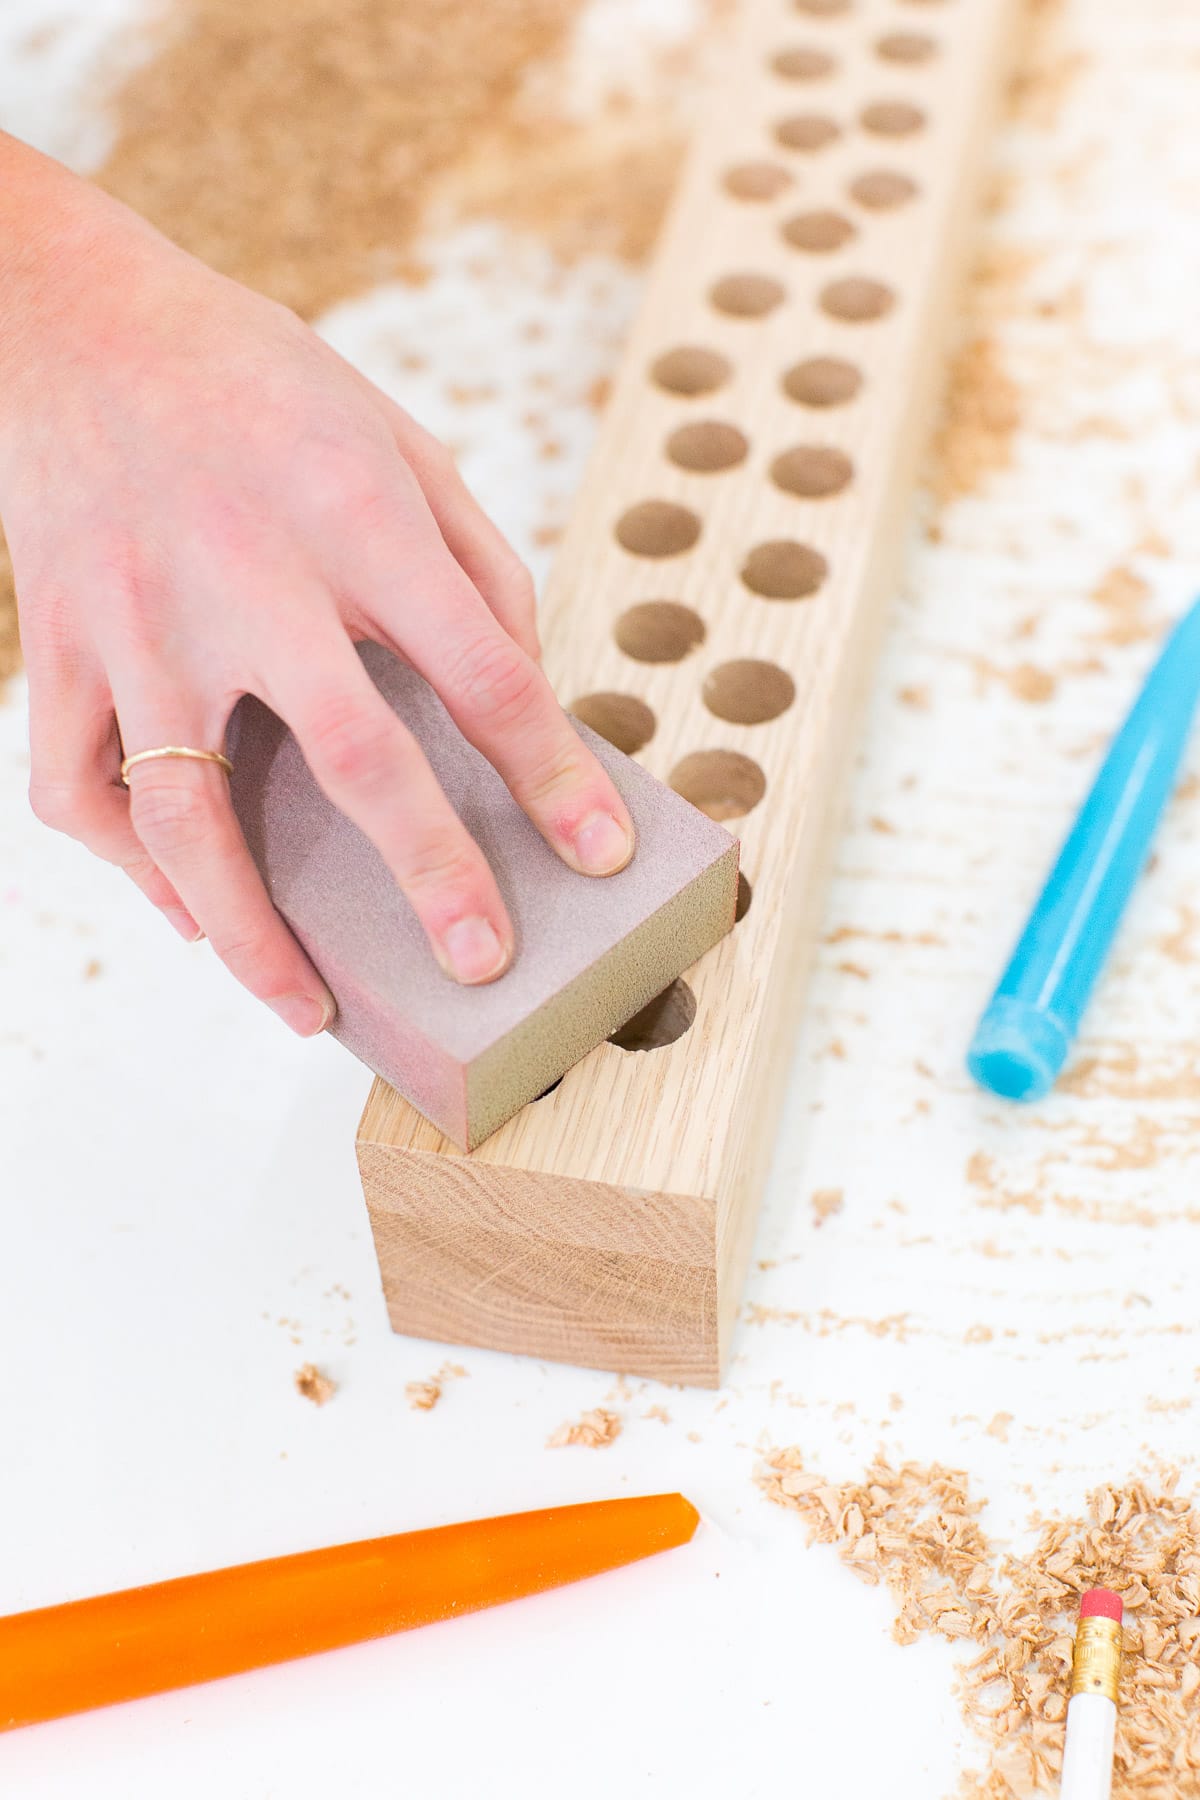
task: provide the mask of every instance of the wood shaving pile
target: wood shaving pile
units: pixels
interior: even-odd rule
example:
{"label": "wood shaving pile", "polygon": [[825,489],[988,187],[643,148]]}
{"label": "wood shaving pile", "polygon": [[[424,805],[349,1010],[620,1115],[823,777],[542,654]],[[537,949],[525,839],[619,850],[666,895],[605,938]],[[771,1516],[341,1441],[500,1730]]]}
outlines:
{"label": "wood shaving pile", "polygon": [[604,1408],[596,1408],[584,1413],[577,1421],[562,1423],[546,1442],[548,1447],[582,1446],[592,1448],[607,1447],[621,1435],[622,1423],[619,1414]]}
{"label": "wood shaving pile", "polygon": [[757,1476],[769,1499],[802,1515],[811,1541],[836,1545],[847,1567],[869,1585],[886,1584],[898,1607],[892,1635],[904,1645],[930,1633],[971,1643],[975,1653],[960,1669],[959,1688],[965,1719],[989,1749],[987,1767],[963,1778],[963,1800],[1024,1800],[1056,1791],[1079,1595],[1090,1586],[1109,1586],[1123,1596],[1126,1616],[1113,1800],[1177,1800],[1200,1794],[1200,1509],[1176,1493],[1178,1475],[1095,1489],[1085,1519],[1042,1521],[1033,1552],[1018,1559],[990,1543],[978,1520],[984,1503],[971,1499],[966,1473],[937,1465],[873,1463],[861,1482],[831,1483],[806,1470],[799,1448],[773,1451]]}
{"label": "wood shaving pile", "polygon": [[532,70],[561,52],[582,0],[495,0],[483,29],[478,8],[464,0],[258,0],[177,0],[159,12],[150,56],[130,73],[113,97],[118,139],[99,177],[101,183],[202,259],[310,317],[334,301],[402,270],[405,250],[441,172],[477,153],[507,154],[507,137]]}
{"label": "wood shaving pile", "polygon": [[314,1363],[306,1363],[294,1374],[294,1385],[300,1395],[318,1406],[323,1406],[331,1399],[337,1390],[337,1385],[335,1381],[321,1372]]}

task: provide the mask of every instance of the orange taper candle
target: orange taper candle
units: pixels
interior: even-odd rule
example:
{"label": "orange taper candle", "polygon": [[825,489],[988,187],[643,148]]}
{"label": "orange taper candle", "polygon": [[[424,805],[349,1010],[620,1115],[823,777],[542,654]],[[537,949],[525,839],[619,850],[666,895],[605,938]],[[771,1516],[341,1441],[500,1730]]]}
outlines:
{"label": "orange taper candle", "polygon": [[699,1514],[680,1494],[665,1494],[561,1507],[397,1535],[252,1563],[0,1618],[0,1729],[9,1729],[209,1680],[439,1621],[575,1581],[685,1543],[693,1536]]}

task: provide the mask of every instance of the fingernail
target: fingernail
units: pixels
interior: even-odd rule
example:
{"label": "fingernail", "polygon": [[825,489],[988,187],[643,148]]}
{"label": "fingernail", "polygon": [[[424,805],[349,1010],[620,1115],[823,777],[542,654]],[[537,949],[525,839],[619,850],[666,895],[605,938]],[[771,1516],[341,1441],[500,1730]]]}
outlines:
{"label": "fingernail", "polygon": [[188,942],[193,943],[199,941],[205,935],[197,923],[185,909],[170,907],[162,908],[164,916],[177,932]]}
{"label": "fingernail", "polygon": [[578,865],[585,874],[600,876],[614,874],[626,866],[633,854],[634,842],[632,831],[623,826],[609,813],[596,811],[586,817],[575,833],[573,843]]}
{"label": "fingernail", "polygon": [[268,1003],[281,1019],[297,1034],[307,1038],[323,1032],[334,1017],[336,1008],[331,996],[320,998],[299,994],[289,994],[272,1000]]}
{"label": "fingernail", "polygon": [[488,982],[501,974],[508,964],[509,954],[491,923],[481,916],[471,916],[456,921],[445,933],[442,940],[445,963],[450,974],[460,983],[472,985]]}

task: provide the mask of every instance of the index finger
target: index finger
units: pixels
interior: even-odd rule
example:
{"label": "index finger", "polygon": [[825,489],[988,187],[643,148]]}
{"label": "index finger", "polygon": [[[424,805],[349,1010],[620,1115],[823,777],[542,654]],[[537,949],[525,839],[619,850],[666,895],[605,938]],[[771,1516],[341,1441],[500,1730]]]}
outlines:
{"label": "index finger", "polygon": [[422,604],[413,606],[410,594],[399,611],[393,576],[389,589],[377,584],[363,605],[388,643],[406,657],[439,695],[463,735],[488,758],[551,847],[576,871],[591,876],[611,876],[625,867],[634,855],[635,834],[628,810],[607,772],[581,739],[558,702],[542,668],[505,631],[445,549],[415,565],[410,553],[407,585],[421,593]]}

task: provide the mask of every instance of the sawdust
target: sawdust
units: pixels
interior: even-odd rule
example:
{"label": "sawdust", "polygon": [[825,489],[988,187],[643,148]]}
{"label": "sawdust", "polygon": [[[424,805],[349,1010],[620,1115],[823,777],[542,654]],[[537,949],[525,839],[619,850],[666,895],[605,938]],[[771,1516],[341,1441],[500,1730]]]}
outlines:
{"label": "sawdust", "polygon": [[1179,919],[1175,930],[1160,937],[1156,946],[1164,956],[1179,964],[1188,965],[1196,961],[1196,935],[1200,920],[1195,910],[1185,902],[1178,906]]}
{"label": "sawdust", "polygon": [[335,1381],[321,1372],[315,1364],[307,1363],[297,1370],[293,1378],[296,1391],[303,1397],[319,1407],[325,1405],[333,1396],[338,1389]]}
{"label": "sawdust", "polygon": [[417,1380],[407,1383],[405,1391],[410,1408],[414,1410],[430,1411],[437,1405],[442,1397],[445,1385],[449,1380],[464,1377],[469,1373],[462,1365],[447,1362],[432,1376],[424,1380]]}
{"label": "sawdust", "polygon": [[598,143],[588,152],[592,127],[553,116],[555,81],[545,70],[564,58],[584,0],[496,0],[483,28],[478,8],[460,0],[261,0],[251,9],[240,0],[179,0],[153,27],[153,53],[127,76],[112,100],[118,138],[98,177],[101,183],[202,259],[311,318],[334,302],[388,277],[403,276],[415,234],[440,199],[442,182],[463,175],[460,199],[500,217],[513,204],[523,225],[538,221],[540,192],[552,226],[566,208],[566,184],[555,187],[554,163],[570,161],[581,187],[574,210],[602,223],[622,214],[629,145],[609,160]]}
{"label": "sawdust", "polygon": [[[964,307],[963,341],[952,362],[927,479],[935,500],[942,506],[980,491],[991,478],[1013,466],[1015,440],[1024,425],[1024,396],[999,340],[1009,322],[1026,310],[1029,278],[1041,260],[1042,251],[1020,243],[994,242],[986,247],[973,268]],[[1061,0],[1027,0],[1025,37],[1009,93],[1008,120],[1050,137],[1063,106],[1091,59],[1077,46],[1063,41],[1064,7]],[[995,171],[990,184],[987,209],[994,214],[1015,208],[1020,188],[1008,171]],[[1058,312],[1062,303],[1042,301],[1037,310]]]}
{"label": "sawdust", "polygon": [[1107,1044],[1095,1054],[1080,1057],[1058,1082],[1058,1091],[1085,1098],[1147,1101],[1200,1101],[1200,1060],[1195,1043],[1159,1046],[1152,1061],[1150,1052],[1128,1043]]}
{"label": "sawdust", "polygon": [[424,1381],[414,1381],[406,1384],[406,1394],[410,1408],[415,1410],[430,1411],[436,1406],[442,1395],[442,1385],[435,1377]]}
{"label": "sawdust", "polygon": [[594,1408],[582,1414],[578,1420],[565,1422],[556,1429],[547,1441],[547,1447],[579,1446],[593,1448],[608,1447],[621,1435],[622,1421],[618,1414],[606,1408]]}
{"label": "sawdust", "polygon": [[814,1192],[811,1201],[814,1226],[818,1228],[829,1218],[841,1212],[844,1205],[844,1192],[840,1189],[822,1189]]}
{"label": "sawdust", "polygon": [[951,364],[942,415],[935,440],[930,481],[936,500],[942,505],[977,492],[991,476],[1012,467],[1014,439],[1023,421],[1019,389],[1005,368],[998,345],[991,336],[974,336],[958,351]]}
{"label": "sawdust", "polygon": [[770,1454],[756,1478],[769,1499],[802,1515],[811,1542],[834,1544],[847,1567],[866,1584],[885,1584],[898,1606],[892,1634],[903,1645],[930,1634],[969,1644],[974,1654],[960,1665],[957,1686],[966,1721],[987,1746],[987,1766],[962,1781],[963,1800],[1026,1800],[1053,1790],[1061,1764],[1061,1748],[1078,1597],[1088,1586],[1107,1585],[1122,1594],[1126,1608],[1125,1647],[1115,1761],[1114,1800],[1179,1800],[1200,1790],[1200,1510],[1176,1493],[1178,1475],[1095,1489],[1083,1519],[1040,1521],[1033,1551],[1016,1557],[990,1541],[978,1521],[983,1503],[971,1498],[967,1474],[935,1464],[893,1466],[879,1457],[860,1481],[834,1484],[806,1470],[802,1451],[791,1447]]}
{"label": "sawdust", "polygon": [[1157,636],[1156,628],[1145,616],[1151,593],[1149,585],[1124,564],[1118,564],[1109,570],[1091,591],[1090,598],[1103,609],[1106,619],[1105,629],[1099,636],[1099,641],[1116,646],[1123,646]]}
{"label": "sawdust", "polygon": [[454,216],[486,216],[542,238],[563,262],[572,263],[584,255],[608,254],[637,264],[649,256],[676,180],[685,139],[680,124],[654,111],[613,108],[589,124],[569,127],[560,123],[512,123],[500,157],[493,150],[468,159],[446,174],[437,195],[437,208]]}

